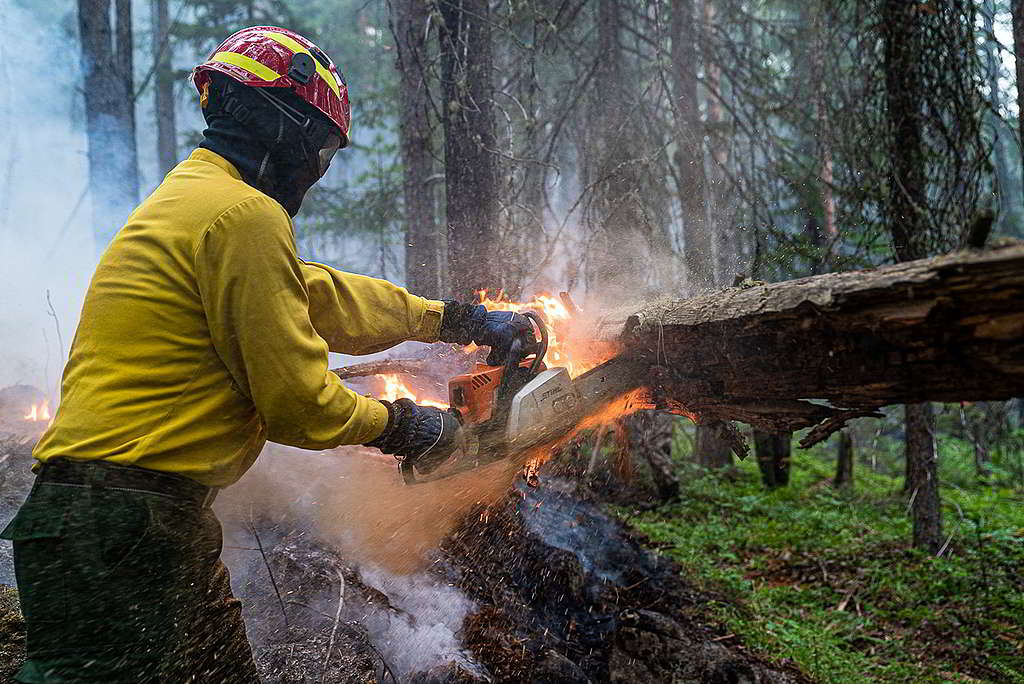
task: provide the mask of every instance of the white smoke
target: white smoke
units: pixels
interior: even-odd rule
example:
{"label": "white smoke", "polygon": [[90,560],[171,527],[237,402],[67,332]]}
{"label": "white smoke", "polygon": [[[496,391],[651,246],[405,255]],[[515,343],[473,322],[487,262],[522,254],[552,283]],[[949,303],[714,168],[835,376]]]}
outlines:
{"label": "white smoke", "polygon": [[[53,391],[63,364],[55,322],[59,321],[65,354],[75,327],[81,303],[96,259],[89,222],[91,207],[85,192],[88,177],[77,46],[69,34],[66,21],[72,2],[17,4],[8,0],[0,0],[0,23],[5,29],[5,37],[0,46],[0,294],[0,387],[20,382]],[[48,289],[54,310],[50,313],[47,298]],[[59,59],[60,69],[52,66]]]}
{"label": "white smoke", "polygon": [[474,664],[463,648],[457,635],[466,616],[473,612],[475,605],[456,588],[442,583],[437,577],[422,573],[407,575],[396,575],[381,569],[362,569],[362,580],[387,595],[391,605],[405,613],[400,617],[381,612],[366,617],[364,624],[388,665],[400,677],[428,670],[433,667],[454,662],[473,668]]}

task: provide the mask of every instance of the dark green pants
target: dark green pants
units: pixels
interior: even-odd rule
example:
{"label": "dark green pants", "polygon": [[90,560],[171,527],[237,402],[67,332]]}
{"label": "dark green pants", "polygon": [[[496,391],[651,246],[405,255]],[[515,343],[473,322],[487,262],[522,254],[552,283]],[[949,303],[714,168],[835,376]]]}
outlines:
{"label": "dark green pants", "polygon": [[16,677],[20,683],[56,682],[254,684],[258,681],[241,615],[240,602],[232,596],[226,567],[219,560],[222,543],[221,526],[212,511],[167,495],[95,486],[61,484],[37,481],[25,503],[0,537],[13,540],[16,577],[27,628],[27,661]]}

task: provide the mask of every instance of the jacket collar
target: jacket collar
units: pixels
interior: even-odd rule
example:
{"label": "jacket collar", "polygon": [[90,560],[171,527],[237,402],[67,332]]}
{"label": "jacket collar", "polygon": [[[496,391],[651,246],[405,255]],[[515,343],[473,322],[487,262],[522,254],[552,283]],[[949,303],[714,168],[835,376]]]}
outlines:
{"label": "jacket collar", "polygon": [[237,180],[243,180],[242,175],[236,167],[224,157],[210,150],[203,148],[197,148],[190,154],[188,159],[198,161],[210,163],[220,168]]}

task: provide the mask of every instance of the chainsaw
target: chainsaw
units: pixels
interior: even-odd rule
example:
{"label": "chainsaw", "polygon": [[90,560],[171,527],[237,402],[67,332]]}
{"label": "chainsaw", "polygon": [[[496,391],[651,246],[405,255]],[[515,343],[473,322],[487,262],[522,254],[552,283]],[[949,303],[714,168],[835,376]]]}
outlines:
{"label": "chainsaw", "polygon": [[462,427],[459,446],[448,461],[429,474],[417,473],[410,461],[402,461],[399,467],[406,484],[413,485],[443,479],[508,458],[512,454],[553,442],[564,436],[581,420],[607,401],[637,386],[643,375],[643,368],[635,362],[617,358],[603,364],[573,380],[565,367],[548,368],[543,361],[548,345],[548,333],[544,321],[535,312],[525,312],[538,330],[540,339],[528,349],[521,339],[513,341],[504,365],[493,366],[478,362],[471,372],[454,377],[449,382],[449,404],[458,414]]}

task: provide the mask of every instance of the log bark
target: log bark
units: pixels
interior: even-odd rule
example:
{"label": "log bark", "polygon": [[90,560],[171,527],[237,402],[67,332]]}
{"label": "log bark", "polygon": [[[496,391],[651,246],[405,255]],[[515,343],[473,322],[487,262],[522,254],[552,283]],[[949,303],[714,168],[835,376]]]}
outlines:
{"label": "log bark", "polygon": [[861,271],[828,274],[773,284],[733,288],[687,300],[665,300],[612,312],[576,335],[620,341],[626,356],[645,362],[651,371],[637,382],[652,387],[659,404],[709,420],[739,420],[769,432],[785,432],[817,426],[802,442],[803,447],[826,438],[852,417],[870,415],[882,405],[928,401],[1003,400],[1024,394],[1024,243],[1010,242],[986,251],[971,251]]}

